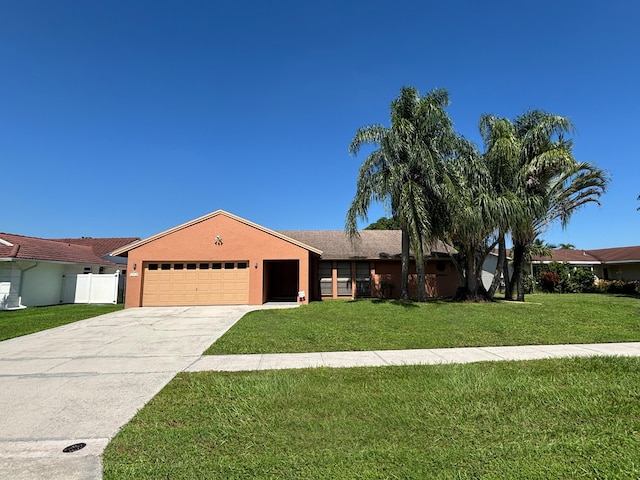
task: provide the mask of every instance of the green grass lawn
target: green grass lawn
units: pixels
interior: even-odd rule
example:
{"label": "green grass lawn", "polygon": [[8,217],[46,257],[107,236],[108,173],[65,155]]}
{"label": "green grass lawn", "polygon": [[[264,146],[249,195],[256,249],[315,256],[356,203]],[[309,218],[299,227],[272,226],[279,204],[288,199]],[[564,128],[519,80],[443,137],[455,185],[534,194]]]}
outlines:
{"label": "green grass lawn", "polygon": [[42,307],[30,307],[25,309],[9,311],[0,311],[0,341],[37,332],[77,321],[123,309],[123,305],[96,305],[74,304],[72,305],[62,305]]}
{"label": "green grass lawn", "polygon": [[277,479],[477,479],[558,479],[594,478],[623,479],[640,478],[640,359],[602,357],[454,365],[269,371],[265,372],[180,374],[127,424],[107,447],[104,457],[104,479]]}
{"label": "green grass lawn", "polygon": [[507,302],[476,304],[464,304],[439,301],[424,304],[369,300],[316,302],[295,309],[254,311],[246,315],[228,332],[207,350],[205,354],[218,354],[337,351],[511,345],[640,341],[640,298],[597,294],[537,294],[527,296],[526,304]]}

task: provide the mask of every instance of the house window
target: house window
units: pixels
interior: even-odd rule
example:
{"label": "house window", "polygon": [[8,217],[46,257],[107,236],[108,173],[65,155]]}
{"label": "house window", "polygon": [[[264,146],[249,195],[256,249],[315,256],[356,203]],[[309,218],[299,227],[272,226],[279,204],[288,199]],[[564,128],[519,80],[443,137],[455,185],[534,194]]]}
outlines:
{"label": "house window", "polygon": [[172,265],[168,263],[164,263],[162,264],[161,265],[161,270],[170,270],[171,266]]}
{"label": "house window", "polygon": [[189,270],[196,270],[196,263],[187,263],[186,267],[188,271]]}
{"label": "house window", "polygon": [[148,270],[154,270],[152,271],[158,270],[158,264],[156,263],[152,263],[148,265]]}
{"label": "house window", "polygon": [[228,262],[224,264],[224,268],[227,269],[234,269],[235,264],[232,262]]}
{"label": "house window", "polygon": [[175,264],[174,265],[174,270],[183,270],[184,266],[185,265],[181,263],[177,263]]}
{"label": "house window", "polygon": [[239,269],[246,269],[248,265],[248,263],[246,262],[238,262],[237,267]]}
{"label": "house window", "polygon": [[220,269],[222,268],[222,264],[220,263],[213,263],[212,265],[212,269]]}
{"label": "house window", "polygon": [[371,295],[370,263],[361,261],[356,263],[356,293],[358,297],[370,297]]}
{"label": "house window", "polygon": [[204,270],[209,269],[209,264],[207,263],[200,263],[199,267],[201,269],[199,270]]}
{"label": "house window", "polygon": [[318,274],[320,282],[320,291],[321,295],[333,295],[332,282],[332,261],[320,261],[318,267]]}
{"label": "house window", "polygon": [[91,267],[84,267],[84,274],[92,273],[91,272]]}
{"label": "house window", "polygon": [[337,262],[337,290],[338,296],[352,296],[351,268],[351,262]]}

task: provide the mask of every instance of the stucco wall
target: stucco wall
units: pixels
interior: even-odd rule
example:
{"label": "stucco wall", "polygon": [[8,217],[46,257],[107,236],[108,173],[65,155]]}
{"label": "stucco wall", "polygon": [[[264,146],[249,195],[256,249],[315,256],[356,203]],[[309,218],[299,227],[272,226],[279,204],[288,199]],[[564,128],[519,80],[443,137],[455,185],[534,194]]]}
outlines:
{"label": "stucco wall", "polygon": [[603,268],[608,269],[608,280],[629,280],[631,281],[636,280],[640,281],[640,264],[634,263],[629,263],[627,264],[610,264],[600,265],[595,268],[595,273],[600,279],[604,279]]}
{"label": "stucco wall", "polygon": [[[309,252],[305,249],[259,229],[224,215],[216,215],[200,222],[173,232],[134,249],[129,252],[126,307],[136,307],[141,305],[144,272],[143,263],[153,261],[182,262],[249,261],[249,304],[256,305],[263,304],[264,260],[298,260],[300,268],[299,275],[299,289],[309,293]],[[216,236],[220,236],[222,240],[221,244],[216,244]],[[308,296],[300,303],[308,303]]]}
{"label": "stucco wall", "polygon": [[11,262],[2,262],[0,265],[0,310],[17,308],[20,306],[19,299],[20,270]]}
{"label": "stucco wall", "polygon": [[[426,284],[425,288],[428,296],[453,296],[458,286],[458,275],[454,265],[449,259],[443,259],[439,260],[427,260],[425,270],[426,278]],[[401,264],[399,260],[393,261],[375,261],[375,274],[373,278],[373,285],[372,296],[381,297],[399,298],[401,293]],[[409,296],[413,298],[417,297],[417,276],[415,268],[415,263],[411,263],[409,267]],[[393,285],[391,290],[384,285]]]}

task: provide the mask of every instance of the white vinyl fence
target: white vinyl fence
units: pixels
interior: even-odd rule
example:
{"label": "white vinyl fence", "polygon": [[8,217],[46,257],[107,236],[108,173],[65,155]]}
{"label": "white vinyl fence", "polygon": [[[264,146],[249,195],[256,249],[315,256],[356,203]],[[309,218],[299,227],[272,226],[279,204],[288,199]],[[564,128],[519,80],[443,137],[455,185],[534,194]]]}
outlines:
{"label": "white vinyl fence", "polygon": [[64,277],[63,292],[63,303],[78,303],[95,304],[118,303],[121,279],[121,273],[117,272],[113,274],[85,274],[67,275]]}

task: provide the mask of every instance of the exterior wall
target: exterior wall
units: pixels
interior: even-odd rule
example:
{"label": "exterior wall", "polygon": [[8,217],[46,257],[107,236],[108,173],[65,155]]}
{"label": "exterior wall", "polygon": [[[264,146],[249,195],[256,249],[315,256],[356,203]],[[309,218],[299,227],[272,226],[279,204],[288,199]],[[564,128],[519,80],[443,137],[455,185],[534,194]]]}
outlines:
{"label": "exterior wall", "polygon": [[[86,266],[82,264],[65,264],[30,261],[17,261],[0,263],[0,310],[25,307],[54,305],[62,303],[74,303],[74,295],[68,300],[69,294],[65,295],[65,288],[66,278],[78,274],[85,273],[85,268],[89,268],[97,274],[100,270],[99,266]],[[102,268],[103,273],[115,273],[118,268],[106,266]]]}
{"label": "exterior wall", "polygon": [[[493,254],[489,254],[485,260],[483,264],[482,271],[482,282],[486,290],[490,288],[493,281],[494,275],[498,260],[498,256]],[[525,265],[525,271],[530,272],[531,267],[527,262]],[[512,267],[510,264],[506,267],[509,269],[510,278],[513,271]]]}
{"label": "exterior wall", "polygon": [[[370,261],[371,271],[371,297],[380,298],[388,298],[399,299],[401,294],[401,262],[397,260],[384,260],[380,261]],[[441,296],[454,296],[459,283],[458,275],[454,265],[448,258],[438,260],[428,260],[425,264],[426,283],[425,288],[428,296],[432,297]],[[326,295],[321,298],[355,298],[356,278],[356,261],[351,261],[351,272],[352,294],[340,297],[337,293],[337,261],[333,261],[332,295]],[[414,262],[409,265],[409,294],[410,298],[416,298],[418,293],[417,276]]]}
{"label": "exterior wall", "polygon": [[22,304],[26,306],[41,306],[58,304],[62,302],[63,290],[63,276],[65,272],[65,265],[61,264],[45,263],[39,263],[34,267],[23,270],[21,295],[22,293]]}
{"label": "exterior wall", "polygon": [[[299,260],[299,290],[309,292],[309,254],[308,250],[283,240],[278,237],[224,215],[220,214],[176,231],[131,250],[128,255],[126,307],[139,307],[142,303],[142,294],[144,269],[143,264],[151,261],[182,262],[247,261],[249,265],[249,304],[256,306],[265,302],[264,260]],[[298,299],[299,303],[308,303],[308,294],[304,300]],[[216,245],[216,236],[221,236],[222,242]]]}
{"label": "exterior wall", "polygon": [[[594,272],[599,279],[604,279],[608,276],[608,280],[626,280],[633,281],[635,280],[640,281],[640,264],[636,263],[628,263],[624,264],[607,264],[594,266]],[[608,275],[605,278],[604,271],[606,267]]]}
{"label": "exterior wall", "polygon": [[2,262],[0,265],[0,310],[20,308],[20,300],[19,296],[20,280],[21,275],[19,269],[11,262]]}

